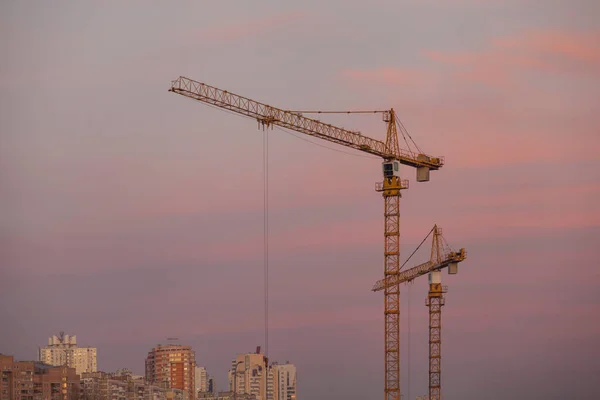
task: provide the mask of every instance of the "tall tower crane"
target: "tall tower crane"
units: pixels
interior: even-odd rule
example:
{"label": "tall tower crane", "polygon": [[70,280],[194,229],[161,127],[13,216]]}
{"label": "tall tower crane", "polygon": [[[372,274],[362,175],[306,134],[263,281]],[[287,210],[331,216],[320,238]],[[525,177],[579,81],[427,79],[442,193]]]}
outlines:
{"label": "tall tower crane", "polygon": [[397,275],[384,278],[375,283],[372,290],[377,291],[384,290],[389,286],[394,286],[411,281],[425,274],[429,274],[429,290],[426,304],[429,309],[429,395],[428,400],[441,400],[441,308],[444,304],[444,298],[443,294],[447,292],[447,287],[441,284],[441,269],[448,268],[449,274],[456,274],[458,270],[458,263],[466,259],[466,250],[462,248],[456,252],[451,250],[448,245],[443,244],[444,240],[441,228],[434,226],[422,243],[433,233],[431,253],[429,261],[402,272]]}
{"label": "tall tower crane", "polygon": [[[430,170],[437,170],[444,165],[443,157],[432,157],[422,153],[400,148],[398,138],[397,126],[402,127],[393,109],[378,112],[382,113],[387,126],[386,142],[381,141],[304,116],[307,112],[303,112],[280,109],[185,77],[180,77],[171,82],[169,91],[174,93],[237,113],[257,120],[260,127],[278,126],[381,157],[383,161],[383,182],[376,184],[376,190],[382,193],[384,200],[385,229],[384,234],[384,278],[389,281],[400,273],[399,253],[400,247],[399,229],[400,225],[399,200],[401,196],[400,191],[408,187],[408,181],[400,179],[399,164],[416,168],[418,182],[428,181]],[[384,290],[385,339],[385,400],[400,400],[400,360],[399,343],[400,335],[399,320],[400,300],[399,283],[387,285]]]}

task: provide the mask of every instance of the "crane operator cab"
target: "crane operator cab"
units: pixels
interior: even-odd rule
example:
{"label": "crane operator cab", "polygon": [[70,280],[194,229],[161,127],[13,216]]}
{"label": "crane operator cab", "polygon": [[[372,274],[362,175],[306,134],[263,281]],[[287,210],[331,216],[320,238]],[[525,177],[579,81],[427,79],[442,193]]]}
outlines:
{"label": "crane operator cab", "polygon": [[400,172],[399,170],[400,162],[396,160],[392,160],[390,161],[384,161],[382,164],[383,172],[383,176],[386,180],[387,179],[394,177],[394,176],[400,178]]}

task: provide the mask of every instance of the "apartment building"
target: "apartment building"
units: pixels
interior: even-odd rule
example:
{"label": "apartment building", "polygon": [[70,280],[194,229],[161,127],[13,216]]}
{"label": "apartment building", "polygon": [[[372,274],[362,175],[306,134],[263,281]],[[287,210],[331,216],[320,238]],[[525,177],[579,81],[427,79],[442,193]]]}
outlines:
{"label": "apartment building", "polygon": [[238,354],[235,360],[232,361],[232,367],[228,374],[229,380],[229,387],[230,391],[239,394],[256,396],[256,400],[269,400],[267,393],[269,389],[268,379],[269,381],[269,371],[266,367],[266,361],[265,356],[261,354],[259,345],[255,353]]}
{"label": "apartment building", "polygon": [[74,368],[63,366],[59,367],[33,361],[14,361],[14,357],[0,354],[0,400],[79,400],[80,392],[80,379]]}
{"label": "apartment building", "polygon": [[297,384],[297,380],[296,367],[288,362],[285,364],[275,364],[271,366],[273,377],[273,400],[296,400]]}
{"label": "apartment building", "polygon": [[178,389],[174,389],[162,388],[158,386],[147,383],[143,378],[132,375],[109,374],[102,372],[84,373],[81,379],[81,388],[82,388],[80,400],[188,400],[189,398],[185,391]]}
{"label": "apartment building", "polygon": [[190,400],[194,400],[196,396],[195,383],[195,371],[196,365],[194,352],[190,346],[176,345],[160,345],[160,344],[149,352],[145,364],[145,375],[146,381],[152,384],[163,388],[174,389],[179,389],[185,391]]}
{"label": "apartment building", "polygon": [[97,372],[97,349],[92,347],[78,347],[75,335],[70,335],[60,332],[59,336],[54,335],[48,339],[48,346],[39,349],[39,361],[49,365],[58,366],[67,366],[75,369],[77,374],[81,374],[85,372]]}

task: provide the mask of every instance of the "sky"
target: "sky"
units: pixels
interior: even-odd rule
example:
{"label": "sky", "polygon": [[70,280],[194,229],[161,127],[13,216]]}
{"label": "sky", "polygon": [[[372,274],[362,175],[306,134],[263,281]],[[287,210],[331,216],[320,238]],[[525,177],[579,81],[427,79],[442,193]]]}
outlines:
{"label": "sky", "polygon": [[[452,247],[468,249],[457,275],[442,275],[449,288],[442,318],[442,389],[444,398],[585,399],[593,397],[600,368],[599,268],[600,213],[600,4],[596,1],[489,0],[323,1],[283,2],[256,0],[243,2],[23,2],[0,2],[0,352],[23,360],[34,359],[48,337],[61,331],[77,335],[79,344],[97,347],[99,370],[110,371],[125,367],[142,374],[147,351],[171,336],[194,348],[198,364],[207,367],[220,390],[226,390],[226,371],[235,355],[264,346],[263,171],[263,134],[255,122],[167,92],[171,81],[181,75],[285,109],[369,110],[394,108],[416,143],[428,154],[445,157],[445,166],[426,183],[415,183],[415,171],[405,166],[401,174],[411,181],[401,200],[401,257],[404,261],[436,223]],[[381,176],[380,159],[279,129],[269,130],[269,359],[297,364],[300,398],[373,399],[383,394],[383,298],[369,289],[383,274],[383,199],[374,189]],[[401,324],[402,392],[404,400],[427,394],[427,278],[402,287]],[[386,126],[377,115],[344,115],[322,120],[383,140]],[[417,264],[428,259],[427,245],[409,261]]]}

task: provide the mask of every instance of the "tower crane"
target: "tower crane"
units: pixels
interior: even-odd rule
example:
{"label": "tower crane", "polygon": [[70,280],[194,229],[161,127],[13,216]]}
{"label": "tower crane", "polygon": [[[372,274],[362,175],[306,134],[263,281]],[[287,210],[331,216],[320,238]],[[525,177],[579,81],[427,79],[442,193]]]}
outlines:
{"label": "tower crane", "polygon": [[[399,227],[400,223],[399,202],[401,195],[400,190],[408,188],[408,181],[400,179],[399,164],[416,168],[417,175],[416,180],[420,182],[429,181],[430,170],[437,170],[444,165],[443,157],[432,157],[421,152],[415,152],[410,149],[401,149],[399,145],[397,125],[403,128],[393,109],[382,111],[370,111],[383,114],[383,119],[387,124],[387,133],[385,142],[365,136],[360,133],[337,127],[303,115],[311,112],[286,110],[275,107],[181,76],[172,82],[169,91],[204,103],[234,112],[257,120],[260,128],[278,126],[377,156],[383,158],[383,182],[376,183],[376,191],[381,192],[384,199],[385,228],[384,233],[384,278],[389,282],[400,273],[399,253],[400,247]],[[384,399],[389,400],[400,400],[400,351],[399,347],[400,337],[399,320],[400,300],[399,283],[387,285],[384,289],[385,347],[385,380]]]}
{"label": "tower crane", "polygon": [[450,250],[449,246],[443,244],[444,239],[440,228],[435,225],[421,244],[433,233],[431,253],[429,261],[376,282],[371,290],[376,291],[384,290],[389,286],[394,286],[411,281],[425,274],[429,274],[429,290],[426,305],[429,309],[429,395],[428,400],[441,400],[441,308],[445,303],[443,294],[447,292],[447,287],[441,284],[441,269],[448,268],[449,274],[456,274],[458,270],[458,263],[466,260],[466,251],[463,247],[457,252]]}

